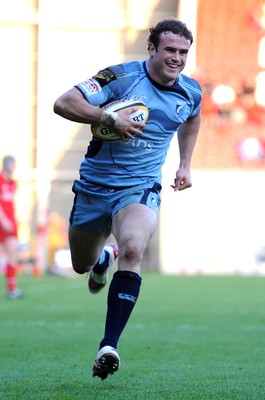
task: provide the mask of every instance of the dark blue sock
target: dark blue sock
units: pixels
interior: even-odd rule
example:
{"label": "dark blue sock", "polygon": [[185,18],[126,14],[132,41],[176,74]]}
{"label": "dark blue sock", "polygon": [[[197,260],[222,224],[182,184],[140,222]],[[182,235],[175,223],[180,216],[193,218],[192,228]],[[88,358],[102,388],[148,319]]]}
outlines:
{"label": "dark blue sock", "polygon": [[99,259],[95,265],[93,267],[93,271],[98,274],[102,274],[106,271],[107,267],[108,269],[110,256],[109,252],[104,249],[103,250]]}
{"label": "dark blue sock", "polygon": [[106,319],[104,339],[100,342],[100,348],[107,345],[117,348],[117,344],[121,334],[126,325],[137,300],[140,290],[142,278],[137,273],[126,271],[117,271],[113,276],[109,289],[107,306],[108,304]]}

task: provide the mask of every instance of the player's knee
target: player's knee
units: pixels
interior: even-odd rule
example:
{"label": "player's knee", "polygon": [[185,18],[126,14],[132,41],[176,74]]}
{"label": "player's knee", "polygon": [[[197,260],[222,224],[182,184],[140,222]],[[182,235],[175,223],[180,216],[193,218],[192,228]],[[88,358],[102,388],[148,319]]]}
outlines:
{"label": "player's knee", "polygon": [[78,260],[73,257],[72,258],[72,267],[75,272],[79,274],[83,274],[88,272],[90,271],[94,264],[89,262],[86,260]]}
{"label": "player's knee", "polygon": [[81,274],[83,274],[89,272],[91,268],[87,267],[83,267],[78,264],[72,264],[73,269],[76,273]]}
{"label": "player's knee", "polygon": [[135,239],[130,239],[123,243],[123,244],[120,248],[119,258],[123,260],[125,264],[132,265],[140,263],[142,259],[144,251],[143,243],[139,240]]}

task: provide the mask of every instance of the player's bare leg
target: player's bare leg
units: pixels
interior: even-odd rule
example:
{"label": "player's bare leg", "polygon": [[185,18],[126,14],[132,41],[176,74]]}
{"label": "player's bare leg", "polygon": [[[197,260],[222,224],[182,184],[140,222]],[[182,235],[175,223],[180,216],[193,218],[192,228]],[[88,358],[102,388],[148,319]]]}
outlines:
{"label": "player's bare leg", "polygon": [[110,230],[105,232],[89,231],[84,231],[74,228],[70,224],[68,234],[73,268],[78,274],[83,274],[90,271],[95,264],[99,258],[106,241],[110,234]]}
{"label": "player's bare leg", "polygon": [[91,293],[97,293],[105,287],[108,277],[108,271],[118,256],[118,246],[114,243],[109,243],[104,246],[106,240],[110,234],[109,230],[105,232],[101,233],[93,231],[82,231],[69,226],[69,240],[73,267],[76,272],[82,274],[90,271],[88,282],[88,287]]}
{"label": "player's bare leg", "polygon": [[145,249],[155,231],[157,223],[157,216],[154,210],[143,204],[131,204],[121,209],[114,217],[112,225],[112,231],[117,241],[119,248],[119,259],[118,268],[122,271],[131,271],[140,274],[141,263]]}
{"label": "player's bare leg", "polygon": [[131,204],[121,209],[113,218],[113,233],[117,240],[119,247],[118,271],[114,275],[109,288],[108,301],[108,306],[104,337],[100,344],[100,348],[97,354],[93,367],[93,376],[97,376],[102,379],[106,379],[108,375],[117,371],[120,365],[120,359],[117,350],[118,341],[122,332],[126,325],[137,300],[139,294],[141,282],[140,271],[140,266],[145,249],[155,230],[157,222],[156,212],[144,205],[138,204]]}

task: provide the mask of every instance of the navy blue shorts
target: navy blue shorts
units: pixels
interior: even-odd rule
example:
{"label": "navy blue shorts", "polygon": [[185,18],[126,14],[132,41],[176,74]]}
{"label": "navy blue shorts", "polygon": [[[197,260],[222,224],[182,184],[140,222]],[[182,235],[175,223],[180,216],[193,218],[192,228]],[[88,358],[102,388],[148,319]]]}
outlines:
{"label": "navy blue shorts", "polygon": [[112,218],[120,209],[130,204],[143,204],[151,208],[158,214],[158,209],[161,201],[160,196],[161,187],[160,183],[144,184],[129,188],[115,189],[92,184],[82,179],[75,181],[72,189],[75,194],[74,202],[70,216],[70,224],[75,228],[83,230],[94,230],[102,232],[111,228]]}

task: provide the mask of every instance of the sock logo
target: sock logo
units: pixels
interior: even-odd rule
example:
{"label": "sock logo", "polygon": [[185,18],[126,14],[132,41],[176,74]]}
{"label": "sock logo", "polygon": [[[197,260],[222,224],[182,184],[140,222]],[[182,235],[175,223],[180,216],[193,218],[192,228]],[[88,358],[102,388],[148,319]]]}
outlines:
{"label": "sock logo", "polygon": [[121,299],[133,302],[134,303],[136,303],[136,297],[132,296],[133,295],[123,293],[119,293],[118,296]]}

